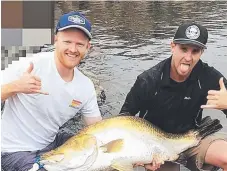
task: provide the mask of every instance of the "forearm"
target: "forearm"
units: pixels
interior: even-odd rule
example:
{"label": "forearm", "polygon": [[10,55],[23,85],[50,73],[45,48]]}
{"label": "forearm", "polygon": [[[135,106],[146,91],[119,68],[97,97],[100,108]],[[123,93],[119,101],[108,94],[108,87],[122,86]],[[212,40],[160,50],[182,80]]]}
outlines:
{"label": "forearm", "polygon": [[91,125],[102,120],[102,117],[101,116],[97,117],[86,117],[84,116],[83,118],[84,122],[87,126],[90,125]]}
{"label": "forearm", "polygon": [[122,115],[128,115],[135,116],[140,110],[140,102],[139,104],[132,92],[130,92],[127,96],[125,101],[119,113]]}
{"label": "forearm", "polygon": [[10,97],[14,96],[18,91],[18,88],[15,82],[12,82],[7,84],[1,85],[1,101],[4,101]]}
{"label": "forearm", "polygon": [[128,116],[126,115],[130,116],[134,116],[136,114],[132,112],[131,111],[128,107],[128,106],[124,104],[121,109],[119,113],[119,115],[123,115]]}
{"label": "forearm", "polygon": [[130,115],[134,116],[139,112],[140,112],[143,107],[144,104],[143,103],[146,95],[148,94],[146,86],[146,81],[144,79],[140,79],[139,76],[131,89],[127,95],[124,103],[121,108],[120,113],[122,115]]}

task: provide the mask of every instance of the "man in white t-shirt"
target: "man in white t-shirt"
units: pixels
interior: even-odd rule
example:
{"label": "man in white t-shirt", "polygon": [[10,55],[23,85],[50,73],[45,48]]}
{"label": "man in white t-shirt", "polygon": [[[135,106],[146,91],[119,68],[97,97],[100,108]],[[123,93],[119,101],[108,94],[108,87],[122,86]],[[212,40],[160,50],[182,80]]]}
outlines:
{"label": "man in white t-shirt", "polygon": [[5,107],[2,115],[1,156],[2,168],[6,171],[23,171],[31,169],[33,165],[36,161],[36,157],[45,152],[53,149],[64,143],[68,138],[72,136],[65,133],[59,133],[59,128],[68,120],[74,116],[80,110],[83,115],[83,119],[88,126],[102,119],[97,103],[96,94],[92,81],[80,72],[76,67],[85,56],[90,47],[91,31],[91,24],[81,13],[75,12],[71,12],[60,17],[56,30],[55,41],[55,52],[44,52],[36,54],[31,57],[26,58],[11,66],[4,71],[2,71],[1,100],[5,102]]}

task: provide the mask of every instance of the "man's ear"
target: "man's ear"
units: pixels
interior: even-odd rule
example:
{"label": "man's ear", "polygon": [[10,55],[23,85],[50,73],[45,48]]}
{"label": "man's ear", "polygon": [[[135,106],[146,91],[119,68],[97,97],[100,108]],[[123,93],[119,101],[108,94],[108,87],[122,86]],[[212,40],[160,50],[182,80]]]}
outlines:
{"label": "man's ear", "polygon": [[59,35],[55,34],[54,39],[54,43],[56,43],[58,38],[58,36]]}
{"label": "man's ear", "polygon": [[204,48],[201,49],[201,54],[205,53],[204,52]]}
{"label": "man's ear", "polygon": [[173,54],[174,47],[177,45],[174,43],[172,41],[170,45],[171,51]]}
{"label": "man's ear", "polygon": [[87,45],[86,54],[88,53],[91,47],[91,45],[90,40]]}
{"label": "man's ear", "polygon": [[91,42],[89,40],[87,47],[88,52],[89,51],[91,47]]}

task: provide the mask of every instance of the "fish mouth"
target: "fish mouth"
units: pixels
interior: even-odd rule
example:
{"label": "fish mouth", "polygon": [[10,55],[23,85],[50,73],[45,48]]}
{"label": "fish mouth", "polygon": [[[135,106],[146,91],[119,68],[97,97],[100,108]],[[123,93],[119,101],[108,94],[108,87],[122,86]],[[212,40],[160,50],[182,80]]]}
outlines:
{"label": "fish mouth", "polygon": [[84,158],[84,155],[79,156],[70,160],[65,160],[63,159],[59,161],[55,160],[49,160],[45,159],[40,161],[41,166],[43,166],[46,170],[51,171],[67,171],[72,169],[75,170],[81,170],[85,171],[89,169],[95,161],[97,156],[96,152],[94,150],[91,154]]}
{"label": "fish mouth", "polygon": [[50,165],[58,163],[57,161],[51,160],[41,160],[40,163],[42,165]]}
{"label": "fish mouth", "polygon": [[[64,163],[60,163],[56,161],[52,160],[43,160],[41,161],[40,162],[41,166],[44,168],[48,171],[69,171],[67,170],[72,169],[69,167],[70,163],[71,162]],[[77,169],[78,168],[71,168],[73,169]]]}
{"label": "fish mouth", "polygon": [[67,167],[58,165],[44,165],[43,168],[44,168],[48,171],[68,171],[69,169]]}
{"label": "fish mouth", "polygon": [[65,150],[61,152],[51,151],[41,156],[40,164],[42,164],[45,169],[52,171],[58,171],[61,167],[61,171],[73,169],[74,170],[83,170],[85,171],[92,166],[96,159],[98,154],[98,150],[97,141],[95,137],[90,135],[84,135],[79,139],[81,144],[82,148],[78,150],[77,147],[75,150],[73,147],[66,149]]}

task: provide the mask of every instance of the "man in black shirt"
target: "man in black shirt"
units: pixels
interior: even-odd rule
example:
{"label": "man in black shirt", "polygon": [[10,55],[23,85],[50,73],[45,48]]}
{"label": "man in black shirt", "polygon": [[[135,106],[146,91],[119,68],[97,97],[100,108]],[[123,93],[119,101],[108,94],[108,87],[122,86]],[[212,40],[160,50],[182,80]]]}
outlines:
{"label": "man in black shirt", "polygon": [[[216,91],[227,91],[225,90],[220,90],[220,84],[227,86],[227,79],[221,79],[223,76],[220,72],[200,60],[201,56],[205,49],[208,37],[208,32],[206,28],[198,24],[192,23],[180,25],[171,44],[171,57],[161,62],[138,76],[136,81],[128,94],[120,112],[121,113],[128,113],[131,115],[135,115],[139,112],[139,116],[144,118],[160,128],[166,132],[173,133],[183,133],[196,127],[200,122],[202,118],[202,110],[201,106],[206,104],[209,106],[202,106],[205,107],[213,107],[209,105],[214,105],[217,95],[213,94],[209,94],[209,99],[207,102],[207,95],[209,90]],[[221,135],[218,133],[208,136],[201,141],[199,145],[184,152],[185,160],[189,169],[193,171],[201,169],[210,170],[210,169],[217,170],[221,168],[227,171],[227,135]],[[160,167],[160,163],[145,165],[145,168],[151,170],[155,170]],[[161,166],[161,170],[169,170],[169,166],[165,164]],[[227,110],[222,111],[227,115]]]}

